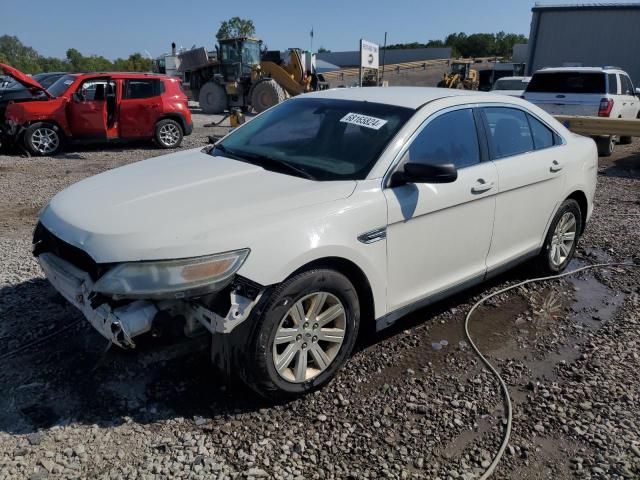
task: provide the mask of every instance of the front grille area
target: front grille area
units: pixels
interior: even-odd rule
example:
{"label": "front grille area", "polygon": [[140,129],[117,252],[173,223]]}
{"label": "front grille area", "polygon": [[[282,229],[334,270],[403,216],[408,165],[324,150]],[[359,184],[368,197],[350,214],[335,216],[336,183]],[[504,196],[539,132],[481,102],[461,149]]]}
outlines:
{"label": "front grille area", "polygon": [[36,258],[43,253],[51,253],[68,262],[77,268],[88,273],[94,282],[107,270],[108,265],[96,263],[87,253],[80,249],[63,241],[50,232],[39,222],[34,232],[33,239],[34,248],[33,253]]}

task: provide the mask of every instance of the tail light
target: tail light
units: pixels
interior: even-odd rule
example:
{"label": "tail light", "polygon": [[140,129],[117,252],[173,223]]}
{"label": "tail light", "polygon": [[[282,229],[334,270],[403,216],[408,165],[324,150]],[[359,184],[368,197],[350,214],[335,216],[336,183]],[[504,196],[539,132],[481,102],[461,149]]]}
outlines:
{"label": "tail light", "polygon": [[598,112],[598,116],[601,117],[609,117],[613,107],[614,103],[613,99],[611,99],[603,98],[600,103]]}

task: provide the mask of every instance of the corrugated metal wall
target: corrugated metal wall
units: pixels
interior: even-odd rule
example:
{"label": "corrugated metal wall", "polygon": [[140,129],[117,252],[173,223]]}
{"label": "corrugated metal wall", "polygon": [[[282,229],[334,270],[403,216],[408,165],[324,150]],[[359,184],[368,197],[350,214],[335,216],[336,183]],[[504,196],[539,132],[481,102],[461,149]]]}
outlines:
{"label": "corrugated metal wall", "polygon": [[536,70],[545,67],[559,67],[566,63],[579,63],[583,66],[598,66],[613,65],[621,68],[629,73],[636,87],[640,85],[640,8],[619,8],[613,8],[533,9],[533,14],[529,44],[529,53],[528,72],[532,73]]}

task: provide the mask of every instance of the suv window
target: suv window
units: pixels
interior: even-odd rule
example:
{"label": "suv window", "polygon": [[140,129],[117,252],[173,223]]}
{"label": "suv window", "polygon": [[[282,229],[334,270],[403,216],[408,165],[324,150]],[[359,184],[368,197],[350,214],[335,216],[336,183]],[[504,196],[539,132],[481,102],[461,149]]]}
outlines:
{"label": "suv window", "polygon": [[483,111],[489,131],[489,144],[493,158],[501,158],[528,152],[534,150],[533,140],[526,114],[522,111],[517,109],[505,107],[483,107]]}
{"label": "suv window", "polygon": [[571,93],[590,94],[597,93],[602,94],[606,92],[605,83],[605,74],[594,72],[537,72],[533,76],[527,88],[527,92],[544,93]]}
{"label": "suv window", "polygon": [[127,81],[126,79],[123,99],[139,99],[148,98],[160,95],[161,91],[161,82],[157,79],[132,79]]}
{"label": "suv window", "polygon": [[407,161],[420,163],[439,164],[453,163],[456,167],[460,168],[480,163],[480,155],[476,128],[472,109],[461,109],[440,115],[426,125],[424,129],[420,132],[412,142],[405,157]]}
{"label": "suv window", "polygon": [[622,84],[621,93],[624,95],[634,95],[634,90],[633,85],[631,81],[627,75],[620,75],[621,82]]}
{"label": "suv window", "polygon": [[608,93],[610,94],[614,94],[614,95],[618,93],[618,88],[617,75],[615,74],[608,74]]}
{"label": "suv window", "polygon": [[536,118],[531,115],[527,114],[527,118],[529,122],[533,139],[535,150],[539,150],[551,147],[556,144],[554,132]]}
{"label": "suv window", "polygon": [[78,91],[84,101],[104,101],[107,99],[107,95],[113,93],[115,90],[115,82],[104,79],[92,79],[82,83]]}

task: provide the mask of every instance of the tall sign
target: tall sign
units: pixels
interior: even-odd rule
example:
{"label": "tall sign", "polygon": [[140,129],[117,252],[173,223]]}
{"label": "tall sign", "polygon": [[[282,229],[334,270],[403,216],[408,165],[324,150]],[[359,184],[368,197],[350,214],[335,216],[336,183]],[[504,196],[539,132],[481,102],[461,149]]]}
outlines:
{"label": "tall sign", "polygon": [[369,41],[362,39],[360,41],[360,66],[359,85],[362,86],[363,72],[364,69],[376,69],[376,80],[378,76],[377,72],[379,68],[379,45]]}

